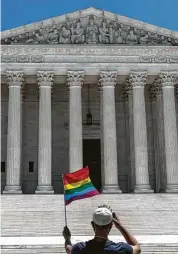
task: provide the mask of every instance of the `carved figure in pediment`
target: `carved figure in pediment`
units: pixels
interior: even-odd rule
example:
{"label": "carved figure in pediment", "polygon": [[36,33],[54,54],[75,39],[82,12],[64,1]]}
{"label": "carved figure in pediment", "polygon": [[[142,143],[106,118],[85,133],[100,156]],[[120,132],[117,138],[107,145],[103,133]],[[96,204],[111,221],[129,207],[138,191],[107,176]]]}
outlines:
{"label": "carved figure in pediment", "polygon": [[149,42],[149,38],[148,34],[144,33],[146,34],[144,36],[143,32],[139,39],[139,43],[142,44],[148,44]]}
{"label": "carved figure in pediment", "polygon": [[36,43],[41,43],[45,42],[45,40],[43,36],[41,36],[38,32],[36,33],[35,34],[35,39],[34,39]]}
{"label": "carved figure in pediment", "polygon": [[42,43],[40,44],[47,42],[48,37],[49,33],[48,29],[39,29],[39,32],[35,33],[36,37],[36,40],[39,42],[37,43]]}
{"label": "carved figure in pediment", "polygon": [[136,35],[134,34],[133,30],[129,30],[131,31],[127,34],[126,41],[126,43],[131,44],[137,44],[138,43],[138,39]]}
{"label": "carved figure in pediment", "polygon": [[109,30],[106,25],[106,22],[104,21],[103,20],[102,25],[103,26],[99,27],[99,42],[101,43],[105,43],[103,44],[107,43],[105,44],[109,43],[109,39],[110,33],[109,35]]}
{"label": "carved figure in pediment", "polygon": [[17,38],[18,37],[12,37],[11,40],[11,44],[17,44],[19,42]]}
{"label": "carved figure in pediment", "polygon": [[53,44],[58,44],[58,39],[59,35],[58,34],[58,30],[56,29],[53,30],[55,31],[50,32],[48,36],[47,42]]}
{"label": "carved figure in pediment", "polygon": [[48,30],[39,29],[38,33],[37,31],[36,31],[31,34],[29,33],[28,37],[29,37],[26,41],[26,43],[32,44],[36,44],[41,43],[39,44],[45,43],[47,42],[48,36],[49,35]]}
{"label": "carved figure in pediment", "polygon": [[75,29],[72,25],[71,30],[71,42],[73,43],[77,43],[75,44],[80,43],[81,43],[81,44],[85,42],[84,30],[83,26],[82,28],[80,22],[77,22],[76,27]]}
{"label": "carved figure in pediment", "polygon": [[157,34],[148,32],[148,35],[150,39],[151,44],[158,44],[158,35]]}
{"label": "carved figure in pediment", "polygon": [[109,26],[109,41],[110,43],[114,43],[114,33],[113,26],[111,23]]}
{"label": "carved figure in pediment", "polygon": [[86,25],[87,25],[89,20],[89,16],[85,17],[80,17],[80,26],[82,27],[86,27]]}
{"label": "carved figure in pediment", "polygon": [[166,38],[165,36],[161,36],[160,39],[160,43],[166,45],[171,45],[171,44],[170,41],[171,43],[171,38]]}
{"label": "carved figure in pediment", "polygon": [[123,30],[127,32],[128,33],[132,30],[133,31],[131,27],[132,26],[127,25],[123,25]]}
{"label": "carved figure in pediment", "polygon": [[117,26],[117,23],[116,22],[112,23],[114,24],[110,23],[109,30],[109,42],[112,43],[120,44],[122,43],[121,30],[120,32]]}
{"label": "carved figure in pediment", "polygon": [[38,42],[36,38],[36,33],[34,30],[33,32],[28,34],[26,39],[25,43],[30,44],[37,44]]}
{"label": "carved figure in pediment", "polygon": [[11,44],[11,40],[9,38],[5,38],[3,43],[2,41],[1,43],[4,44]]}
{"label": "carved figure in pediment", "polygon": [[119,44],[123,44],[124,42],[122,36],[121,37],[122,29],[120,28],[116,30],[115,29],[114,36],[114,43]]}
{"label": "carved figure in pediment", "polygon": [[178,39],[174,39],[173,41],[172,39],[172,44],[178,46]]}
{"label": "carved figure in pediment", "polygon": [[120,28],[116,31],[115,36],[115,42],[118,44],[123,44],[124,42],[124,40],[122,36],[122,29]]}
{"label": "carved figure in pediment", "polygon": [[134,28],[133,31],[135,35],[137,35],[138,38],[141,34],[141,30],[137,28]]}
{"label": "carved figure in pediment", "polygon": [[87,26],[86,29],[86,42],[89,43],[98,43],[98,28],[96,24],[95,25],[94,21],[92,17],[91,20],[90,18]]}
{"label": "carved figure in pediment", "polygon": [[68,29],[64,26],[62,26],[60,33],[59,39],[59,43],[66,44],[70,43],[71,41],[71,33],[69,29]]}
{"label": "carved figure in pediment", "polygon": [[123,43],[126,43],[126,39],[128,32],[130,28],[130,26],[125,25],[121,24],[120,27],[120,31],[119,29],[120,33],[121,37],[122,37]]}

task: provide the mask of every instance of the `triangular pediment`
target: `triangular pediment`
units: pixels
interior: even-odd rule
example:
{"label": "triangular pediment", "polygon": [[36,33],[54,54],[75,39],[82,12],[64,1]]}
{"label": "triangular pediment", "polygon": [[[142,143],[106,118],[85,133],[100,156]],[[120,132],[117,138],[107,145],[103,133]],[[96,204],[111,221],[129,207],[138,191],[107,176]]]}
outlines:
{"label": "triangular pediment", "polygon": [[11,44],[115,44],[140,45],[178,45],[178,32],[176,32],[148,24],[122,16],[117,15],[109,12],[100,10],[93,8],[89,8],[87,9],[64,15],[39,22],[5,31],[1,33],[1,43],[6,45]]}

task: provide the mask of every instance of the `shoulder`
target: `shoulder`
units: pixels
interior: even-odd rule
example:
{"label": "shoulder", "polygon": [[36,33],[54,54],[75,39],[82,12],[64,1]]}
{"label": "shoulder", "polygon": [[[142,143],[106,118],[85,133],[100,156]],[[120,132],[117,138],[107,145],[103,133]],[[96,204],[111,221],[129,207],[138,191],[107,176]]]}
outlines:
{"label": "shoulder", "polygon": [[86,247],[86,243],[84,242],[80,242],[76,243],[76,244],[72,246],[72,249],[71,254],[78,254],[82,253],[83,249]]}
{"label": "shoulder", "polygon": [[129,244],[122,242],[114,243],[116,242],[109,241],[107,244],[107,249],[108,247],[110,251],[111,250],[117,253],[119,253],[132,254],[133,252],[132,246],[129,245]]}

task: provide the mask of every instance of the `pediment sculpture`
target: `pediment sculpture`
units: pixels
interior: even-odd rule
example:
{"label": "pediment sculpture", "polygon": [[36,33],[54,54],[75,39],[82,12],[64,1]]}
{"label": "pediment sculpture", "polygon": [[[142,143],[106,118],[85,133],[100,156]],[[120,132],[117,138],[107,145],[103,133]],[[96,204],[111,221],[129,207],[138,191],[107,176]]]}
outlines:
{"label": "pediment sculpture", "polygon": [[147,31],[147,30],[135,27],[119,22],[116,20],[111,20],[104,17],[98,17],[94,15],[90,15],[74,19],[68,19],[67,21],[54,24],[46,26],[42,26],[35,30],[12,36],[4,38],[2,38],[1,43],[6,45],[11,44],[116,44],[139,45],[137,44],[146,45],[178,45],[178,39],[171,37],[166,36],[158,33]]}

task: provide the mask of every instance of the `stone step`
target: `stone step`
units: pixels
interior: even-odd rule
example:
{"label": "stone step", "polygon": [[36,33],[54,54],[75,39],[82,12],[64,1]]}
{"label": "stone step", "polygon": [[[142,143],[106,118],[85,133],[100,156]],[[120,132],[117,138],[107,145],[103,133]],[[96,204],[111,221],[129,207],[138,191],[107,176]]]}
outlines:
{"label": "stone step", "polygon": [[[15,246],[8,247],[4,246],[1,247],[1,254],[47,254],[45,253],[55,254],[59,253],[62,254],[66,254],[65,250],[63,246],[59,245],[59,246]],[[145,254],[167,254],[178,253],[178,244],[173,244],[169,245],[163,244],[162,245],[158,244],[148,245],[145,244],[141,245],[142,252],[140,253]]]}
{"label": "stone step", "polygon": [[[64,246],[64,240],[62,236],[58,237],[13,237],[1,238],[2,249],[1,253],[12,254],[17,254],[50,253],[65,253]],[[155,236],[151,235],[136,235],[136,239],[137,238],[141,245],[142,253],[148,254],[154,253],[156,254],[161,253],[165,254],[166,253],[178,253],[178,239],[177,235],[159,235]],[[94,237],[92,236],[72,236],[72,242],[73,244],[79,241],[85,241]],[[124,237],[110,235],[110,239],[116,242],[120,241],[124,241]]]}
{"label": "stone step", "polygon": [[[123,224],[135,234],[178,234],[178,194],[140,194],[116,194],[114,195],[99,195],[95,197],[74,202],[67,207],[67,212],[68,224],[73,234],[86,235],[90,235],[93,233],[90,223],[93,210],[100,204],[104,203],[109,204],[118,215]],[[22,235],[31,236],[60,235],[63,228],[64,222],[64,206],[63,195],[2,195],[1,199],[2,217],[1,230],[2,228],[2,236],[20,236]],[[115,229],[111,231],[113,235],[119,234]]]}

